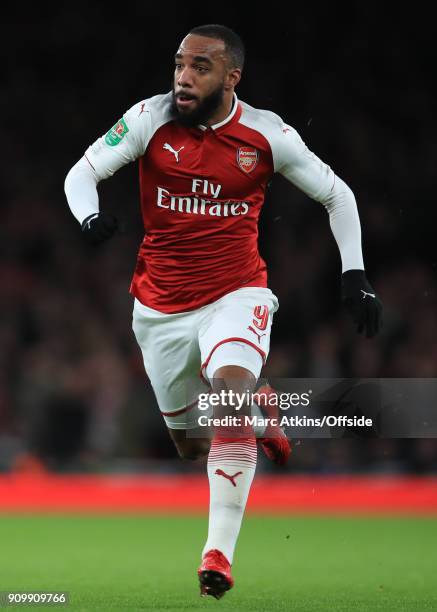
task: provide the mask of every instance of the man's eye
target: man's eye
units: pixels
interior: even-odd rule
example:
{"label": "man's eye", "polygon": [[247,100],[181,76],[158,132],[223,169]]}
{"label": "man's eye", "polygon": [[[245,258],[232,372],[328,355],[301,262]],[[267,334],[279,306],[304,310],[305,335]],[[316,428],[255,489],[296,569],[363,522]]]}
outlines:
{"label": "man's eye", "polygon": [[175,64],[175,69],[180,69],[181,68],[181,64]]}
{"label": "man's eye", "polygon": [[198,72],[206,72],[209,70],[205,67],[198,66],[196,69]]}

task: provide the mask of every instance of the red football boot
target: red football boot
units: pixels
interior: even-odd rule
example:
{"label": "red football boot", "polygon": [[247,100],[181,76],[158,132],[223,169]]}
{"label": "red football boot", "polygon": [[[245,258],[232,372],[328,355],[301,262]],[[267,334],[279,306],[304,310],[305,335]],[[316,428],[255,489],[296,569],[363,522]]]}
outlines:
{"label": "red football boot", "polygon": [[210,595],[219,600],[227,591],[233,587],[234,581],[231,575],[231,565],[223,553],[216,549],[211,549],[203,557],[202,562],[198,570],[198,574],[200,583],[200,592],[201,596],[206,596]]}
{"label": "red football boot", "polygon": [[[263,437],[257,439],[267,457],[277,465],[285,465],[291,452],[291,445],[284,432],[280,426],[269,423],[267,426]],[[265,414],[266,418],[271,418],[280,419],[279,409],[276,403],[272,402],[273,406],[269,404],[269,397],[277,393],[268,385],[264,385],[255,392],[260,394],[259,402],[259,406]]]}

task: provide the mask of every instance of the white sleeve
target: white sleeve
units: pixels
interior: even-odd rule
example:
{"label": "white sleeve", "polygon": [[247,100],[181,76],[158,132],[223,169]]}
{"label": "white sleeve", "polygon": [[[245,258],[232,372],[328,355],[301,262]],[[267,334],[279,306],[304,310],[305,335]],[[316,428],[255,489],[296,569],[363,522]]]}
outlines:
{"label": "white sleeve", "polygon": [[91,214],[99,212],[99,203],[97,189],[98,179],[95,172],[86,158],[82,157],[71,169],[66,177],[64,186],[65,192],[70,209],[75,218],[82,224],[83,220]]}
{"label": "white sleeve", "polygon": [[145,101],[135,105],[125,113],[121,119],[103,136],[87,149],[85,155],[94,170],[99,180],[105,179],[111,176],[123,166],[134,161],[144,154],[152,133],[150,111]]}
{"label": "white sleeve", "polygon": [[121,167],[134,161],[144,153],[151,136],[151,117],[146,101],[137,104],[127,111],[119,121],[103,136],[88,148],[84,156],[70,170],[65,180],[65,191],[68,203],[73,214],[80,223],[88,216],[99,211],[99,202],[97,190],[98,182],[111,176]]}
{"label": "white sleeve", "polygon": [[307,148],[296,130],[284,124],[275,155],[275,169],[307,195],[311,198],[323,204],[329,214],[330,225],[341,255],[343,272],[352,269],[364,269],[361,241],[361,227],[354,194],[344,181],[334,174],[332,169]]}

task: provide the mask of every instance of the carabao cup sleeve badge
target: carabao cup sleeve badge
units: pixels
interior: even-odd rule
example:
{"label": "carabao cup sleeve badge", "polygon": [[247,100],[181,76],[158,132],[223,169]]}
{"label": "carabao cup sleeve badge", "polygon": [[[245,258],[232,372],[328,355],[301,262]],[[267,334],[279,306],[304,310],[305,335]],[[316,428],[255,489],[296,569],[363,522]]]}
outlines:
{"label": "carabao cup sleeve badge", "polygon": [[258,150],[253,148],[247,147],[239,147],[237,151],[237,161],[239,166],[244,172],[249,173],[253,171],[257,164],[259,159],[259,155]]}
{"label": "carabao cup sleeve badge", "polygon": [[129,129],[123,117],[106,133],[105,138],[105,142],[110,146],[115,146],[119,144],[124,137],[129,131]]}

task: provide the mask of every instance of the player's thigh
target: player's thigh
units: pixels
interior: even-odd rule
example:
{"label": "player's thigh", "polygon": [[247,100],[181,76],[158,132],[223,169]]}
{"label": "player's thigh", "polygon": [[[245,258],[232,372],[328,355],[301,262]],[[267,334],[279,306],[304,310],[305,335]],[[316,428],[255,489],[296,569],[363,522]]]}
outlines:
{"label": "player's thigh", "polygon": [[144,306],[135,299],[133,314],[133,330],[142,353],[145,369],[152,385],[159,407],[168,427],[176,429],[185,429],[196,425],[194,413],[197,409],[197,400],[199,393],[208,391],[199,376],[201,358],[197,335],[197,312],[166,315]]}
{"label": "player's thigh", "polygon": [[257,380],[262,367],[266,362],[270,347],[270,336],[274,313],[278,308],[278,302],[276,296],[267,288],[244,288],[227,295],[211,305],[212,313],[205,325],[201,326],[199,333],[199,340],[202,362],[202,375],[207,379],[211,379],[219,368],[226,366],[238,366],[250,371]]}

